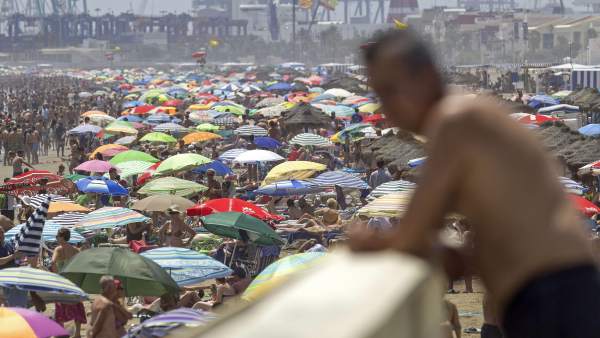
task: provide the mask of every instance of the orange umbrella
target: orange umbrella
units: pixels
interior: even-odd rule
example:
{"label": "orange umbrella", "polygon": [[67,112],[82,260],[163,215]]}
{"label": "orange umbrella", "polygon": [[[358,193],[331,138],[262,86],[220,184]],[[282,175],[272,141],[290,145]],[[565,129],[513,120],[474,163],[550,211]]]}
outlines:
{"label": "orange umbrella", "polygon": [[88,111],[81,114],[81,116],[85,116],[84,117],[92,115],[109,115],[106,113],[101,111],[91,110],[92,111]]}
{"label": "orange umbrella", "polygon": [[193,132],[183,137],[184,144],[188,144],[196,142],[204,142],[210,140],[217,139],[221,139],[222,137],[220,135],[208,132]]}
{"label": "orange umbrella", "polygon": [[88,212],[91,210],[90,209],[75,203],[60,201],[56,201],[58,202],[51,202],[49,206],[48,213],[52,213],[73,212]]}

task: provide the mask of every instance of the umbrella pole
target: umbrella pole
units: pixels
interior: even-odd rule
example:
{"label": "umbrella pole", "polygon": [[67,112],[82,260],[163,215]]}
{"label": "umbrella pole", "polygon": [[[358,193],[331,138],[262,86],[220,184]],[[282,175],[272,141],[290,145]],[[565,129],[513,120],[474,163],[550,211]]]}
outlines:
{"label": "umbrella pole", "polygon": [[229,262],[228,267],[232,267],[231,266],[233,262],[233,258],[234,259],[237,248],[237,240],[234,245],[234,247],[231,258],[230,259],[230,264]]}

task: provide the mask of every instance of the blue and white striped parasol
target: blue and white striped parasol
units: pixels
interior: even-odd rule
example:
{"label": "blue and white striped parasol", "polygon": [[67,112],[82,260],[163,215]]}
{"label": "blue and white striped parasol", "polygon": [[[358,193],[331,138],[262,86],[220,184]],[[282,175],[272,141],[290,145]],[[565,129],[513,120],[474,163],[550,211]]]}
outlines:
{"label": "blue and white striped parasol", "polygon": [[84,300],[88,298],[86,293],[72,282],[65,278],[57,274],[43,270],[26,267],[18,267],[14,268],[7,268],[0,270],[0,285],[4,288],[15,288],[24,291],[36,291],[45,301],[54,300],[69,301],[76,302]]}
{"label": "blue and white striped parasol", "polygon": [[76,185],[79,190],[86,193],[93,193],[110,195],[115,196],[124,196],[128,195],[128,190],[116,182],[102,177],[90,177],[86,178],[83,178],[77,181]]}
{"label": "blue and white striped parasol", "polygon": [[211,257],[186,248],[168,247],[163,247],[143,252],[141,255],[152,260],[166,270],[177,283],[181,286],[197,284],[206,280],[225,277],[231,275],[232,271],[229,267],[216,260]]}
{"label": "blue and white striped parasol", "polygon": [[[56,237],[58,230],[65,227],[59,224],[47,220],[42,231],[42,238],[44,242],[56,242]],[[15,238],[15,236],[19,233],[21,229],[25,224],[19,224],[7,231],[5,235],[7,239]],[[76,244],[85,241],[84,237],[78,233],[72,230],[69,243]]]}
{"label": "blue and white striped parasol", "polygon": [[408,181],[400,180],[395,181],[391,181],[381,184],[370,193],[367,198],[367,201],[371,201],[379,197],[393,193],[407,191],[411,191],[416,188],[416,184]]}
{"label": "blue and white striped parasol", "polygon": [[77,223],[78,223],[85,217],[86,213],[72,212],[67,212],[69,213],[64,213],[57,216],[49,220],[48,221],[48,222],[59,225],[61,227],[71,228],[75,227]]}
{"label": "blue and white striped parasol", "polygon": [[226,151],[221,154],[218,159],[222,161],[226,161],[230,162],[234,160],[239,155],[248,151],[247,149],[239,148],[235,148]]}
{"label": "blue and white striped parasol", "polygon": [[312,182],[301,180],[289,180],[287,181],[282,181],[269,184],[258,189],[254,191],[257,194],[265,195],[270,196],[285,196],[304,195],[308,194],[317,193],[323,189],[316,184]]}
{"label": "blue and white striped parasol", "polygon": [[267,136],[268,134],[267,130],[258,126],[252,125],[245,125],[236,129],[234,132],[236,135],[245,136]]}
{"label": "blue and white striped parasol", "polygon": [[180,327],[196,327],[204,325],[217,318],[214,314],[208,312],[186,308],[180,308],[157,315],[131,328],[123,338],[159,338],[169,335],[170,331]]}
{"label": "blue and white striped parasol", "polygon": [[341,171],[328,171],[330,172],[325,172],[315,178],[311,181],[319,186],[323,187],[327,187],[338,186],[342,188],[361,189],[370,189],[369,185],[364,180],[360,179],[358,175],[348,173]]}
{"label": "blue and white striped parasol", "polygon": [[180,133],[184,133],[189,131],[189,129],[182,126],[178,124],[169,122],[170,123],[163,123],[159,124],[153,128],[153,131],[160,132]]}
{"label": "blue and white striped parasol", "polygon": [[569,179],[565,177],[558,177],[559,181],[563,186],[566,192],[574,194],[581,196],[582,195],[589,190],[588,188],[577,182],[573,180]]}

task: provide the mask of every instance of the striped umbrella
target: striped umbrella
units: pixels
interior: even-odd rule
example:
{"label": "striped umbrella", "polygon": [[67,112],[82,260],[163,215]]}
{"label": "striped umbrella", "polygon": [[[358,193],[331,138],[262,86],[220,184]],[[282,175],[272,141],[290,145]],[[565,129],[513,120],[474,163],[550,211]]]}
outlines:
{"label": "striped umbrella", "polygon": [[51,199],[51,203],[49,204],[52,204],[52,202],[60,202],[73,203],[75,202],[66,197],[59,195],[49,194],[51,195],[45,194],[41,194],[26,198],[28,199],[22,198],[27,204],[36,209],[40,207],[42,203],[48,199],[50,197]]}
{"label": "striped umbrella", "polygon": [[[59,224],[51,222],[50,220],[46,221],[46,222],[42,231],[42,238],[44,242],[56,242],[56,237],[59,229],[63,228],[63,226]],[[19,224],[12,228],[6,232],[6,238],[14,238],[19,233],[21,229],[26,224]],[[85,241],[85,238],[80,234],[74,231],[73,231],[70,238],[69,242],[73,244],[79,243]]]}
{"label": "striped umbrella", "polygon": [[122,338],[144,338],[148,337],[157,338],[169,335],[170,331],[180,327],[196,327],[204,325],[211,321],[217,319],[213,313],[186,308],[178,308],[155,316],[129,329],[128,333]]}
{"label": "striped umbrella", "polygon": [[[120,171],[120,178],[126,178],[143,173],[154,164],[153,162],[141,161],[129,161],[125,162],[122,162],[114,166]],[[109,179],[109,175],[108,173],[103,176]]]}
{"label": "striped umbrella", "polygon": [[69,336],[69,332],[56,322],[46,316],[42,313],[22,308],[14,307],[5,307],[0,309],[0,337],[7,338],[43,338],[63,336]]}
{"label": "striped umbrella", "polygon": [[69,213],[64,213],[53,218],[48,221],[49,222],[59,225],[60,227],[73,228],[77,225],[76,224],[80,222],[86,215],[86,213],[74,212],[67,212]]}
{"label": "striped umbrella", "polygon": [[210,279],[227,277],[233,273],[231,269],[225,265],[209,256],[202,254],[190,249],[173,247],[163,247],[143,252],[141,255],[152,260],[168,271],[172,278],[181,286],[197,284]]}
{"label": "striped umbrella", "polygon": [[133,143],[138,138],[135,136],[127,136],[119,138],[115,142],[115,144],[124,145],[129,145]]}
{"label": "striped umbrella", "polygon": [[45,302],[54,301],[78,302],[87,299],[87,295],[83,290],[67,279],[57,274],[43,270],[26,267],[18,267],[14,268],[7,268],[0,270],[0,286],[7,288],[14,288],[25,291],[35,291]]}
{"label": "striped umbrella", "polygon": [[385,195],[374,200],[365,206],[358,210],[358,214],[370,217],[375,217],[379,216],[386,217],[397,217],[403,215],[407,208],[413,193],[410,191],[405,191]]}
{"label": "striped umbrella", "polygon": [[108,229],[133,223],[140,223],[148,221],[149,218],[137,212],[127,208],[115,207],[104,207],[88,214],[81,219],[81,221],[76,224],[76,227],[84,228],[88,230]]}
{"label": "striped umbrella", "polygon": [[171,194],[186,197],[209,189],[205,186],[194,182],[173,177],[165,177],[161,178],[155,179],[145,184],[138,192],[141,195]]}
{"label": "striped umbrella", "polygon": [[222,161],[227,161],[231,162],[232,161],[238,156],[248,151],[247,149],[238,148],[234,148],[226,151],[221,154],[218,159]]}
{"label": "striped umbrella", "polygon": [[213,119],[212,122],[214,125],[227,127],[228,126],[232,126],[238,123],[239,123],[239,119],[234,117],[228,116],[224,116]]}
{"label": "striped umbrella", "polygon": [[359,189],[370,189],[369,185],[355,174],[348,173],[341,171],[328,171],[330,172],[325,172],[320,175],[312,180],[312,182],[319,186],[324,187],[338,186],[342,188]]}
{"label": "striped umbrella", "polygon": [[51,198],[49,196],[30,216],[24,226],[23,226],[15,237],[15,248],[17,252],[21,252],[26,256],[36,256],[39,252],[41,241],[42,233],[47,215],[47,212]]}
{"label": "striped umbrella", "polygon": [[245,136],[267,136],[268,134],[267,130],[258,126],[252,125],[245,125],[236,129],[234,132],[236,135]]}
{"label": "striped umbrella", "polygon": [[256,277],[246,290],[242,296],[244,300],[252,301],[259,298],[288,279],[294,274],[310,268],[326,255],[325,253],[317,252],[307,252],[288,256],[278,260],[271,264]]}
{"label": "striped umbrella", "polygon": [[286,181],[281,181],[266,185],[254,191],[257,194],[265,195],[270,196],[285,196],[302,195],[315,193],[319,192],[323,189],[312,182],[300,180],[290,180]]}
{"label": "striped umbrella", "polygon": [[576,181],[569,179],[565,177],[558,177],[559,181],[563,186],[566,191],[566,192],[581,196],[582,195],[589,190],[587,188],[581,184],[576,182]]}
{"label": "striped umbrella", "polygon": [[414,183],[402,180],[398,180],[396,181],[390,181],[382,184],[377,187],[368,195],[367,200],[370,201],[382,196],[393,193],[407,191],[412,191],[416,188],[416,184]]}
{"label": "striped umbrella", "polygon": [[307,146],[326,147],[333,146],[329,139],[323,137],[315,134],[309,133],[303,133],[297,135],[290,140],[290,144],[297,144],[303,146]]}
{"label": "striped umbrella", "polygon": [[180,133],[184,133],[189,132],[189,129],[175,123],[163,123],[158,125],[153,128],[153,131],[160,132]]}

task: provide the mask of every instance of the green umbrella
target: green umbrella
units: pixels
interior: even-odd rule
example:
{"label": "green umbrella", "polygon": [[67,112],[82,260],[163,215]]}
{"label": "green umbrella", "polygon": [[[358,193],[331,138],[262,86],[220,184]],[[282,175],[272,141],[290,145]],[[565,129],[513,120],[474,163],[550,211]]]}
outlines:
{"label": "green umbrella", "polygon": [[213,110],[220,112],[227,112],[240,116],[245,114],[246,108],[240,105],[221,105],[219,106],[213,107]]}
{"label": "green umbrella", "polygon": [[151,260],[126,249],[120,248],[94,248],[80,252],[76,255],[65,265],[60,274],[73,282],[87,292],[93,294],[101,294],[99,281],[102,276],[108,275],[120,280],[127,296],[161,296],[166,293],[176,293],[179,289],[176,283],[165,270]]}
{"label": "green umbrella", "polygon": [[[131,176],[142,174],[152,166],[154,165],[154,163],[145,161],[139,161],[127,161],[119,163],[115,166],[119,171],[119,175],[123,178],[127,178]],[[109,178],[109,172],[103,175]]]}
{"label": "green umbrella", "polygon": [[172,156],[161,162],[161,163],[157,168],[155,174],[161,176],[189,169],[198,167],[198,166],[212,162],[213,161],[201,155],[193,153],[184,153]]}
{"label": "green umbrella", "polygon": [[247,239],[258,244],[265,245],[280,245],[284,243],[280,236],[268,225],[262,221],[258,219],[240,212],[224,212],[222,213],[216,213],[203,217],[204,227],[210,232],[220,236],[237,239]]}
{"label": "green umbrella", "polygon": [[220,129],[219,126],[214,125],[210,123],[202,123],[196,127],[196,130],[201,131],[217,131]]}
{"label": "green umbrella", "polygon": [[166,143],[177,143],[177,140],[172,136],[165,133],[159,132],[152,132],[147,134],[140,139],[140,141],[145,142]]}
{"label": "green umbrella", "polygon": [[153,195],[170,194],[185,197],[207,190],[208,188],[200,184],[194,182],[173,177],[166,177],[153,180],[145,184],[138,192],[140,195]]}
{"label": "green umbrella", "polygon": [[68,174],[70,175],[65,175],[64,178],[69,180],[73,182],[75,182],[82,178],[86,178],[89,176],[77,174]]}
{"label": "green umbrella", "polygon": [[159,161],[158,159],[154,157],[149,154],[139,151],[135,150],[127,150],[116,155],[108,162],[114,166],[115,166],[121,163],[131,161],[139,161],[155,163]]}

